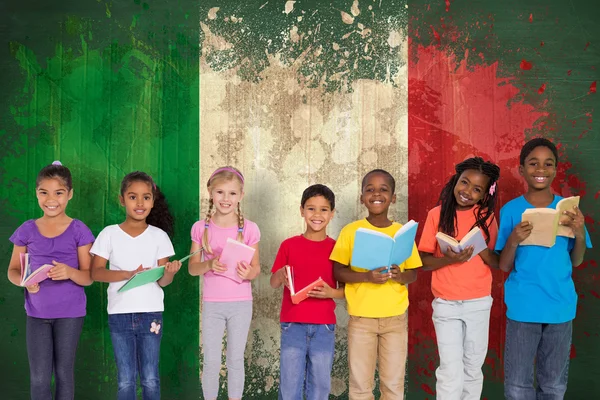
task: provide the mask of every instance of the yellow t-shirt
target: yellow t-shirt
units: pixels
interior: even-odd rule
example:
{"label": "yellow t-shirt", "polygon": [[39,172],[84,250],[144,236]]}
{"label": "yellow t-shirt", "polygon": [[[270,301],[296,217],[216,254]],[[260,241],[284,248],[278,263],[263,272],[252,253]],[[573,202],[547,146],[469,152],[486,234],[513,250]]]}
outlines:
{"label": "yellow t-shirt", "polygon": [[[349,315],[372,318],[381,318],[402,315],[408,309],[408,291],[405,285],[392,280],[389,280],[381,285],[368,282],[358,283],[345,283],[345,293]],[[341,231],[331,255],[330,259],[345,265],[350,265],[352,270],[364,273],[366,270],[351,266],[351,257],[354,244],[355,233],[359,227],[379,231],[392,237],[403,226],[395,221],[391,226],[384,228],[379,228],[372,225],[365,219],[361,219],[345,226]],[[404,269],[413,269],[423,266],[416,245],[413,245],[413,250],[411,255],[400,267]]]}

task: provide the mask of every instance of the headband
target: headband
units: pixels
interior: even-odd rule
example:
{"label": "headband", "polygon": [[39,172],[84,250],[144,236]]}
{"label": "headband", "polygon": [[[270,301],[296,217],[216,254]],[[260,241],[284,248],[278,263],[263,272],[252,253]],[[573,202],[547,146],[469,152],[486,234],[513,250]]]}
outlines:
{"label": "headband", "polygon": [[233,173],[239,177],[242,183],[244,183],[244,179],[242,175],[238,171],[233,168],[229,167],[221,167],[223,168],[219,168],[213,172],[209,178],[209,183],[215,175],[221,172],[223,172],[225,171]]}

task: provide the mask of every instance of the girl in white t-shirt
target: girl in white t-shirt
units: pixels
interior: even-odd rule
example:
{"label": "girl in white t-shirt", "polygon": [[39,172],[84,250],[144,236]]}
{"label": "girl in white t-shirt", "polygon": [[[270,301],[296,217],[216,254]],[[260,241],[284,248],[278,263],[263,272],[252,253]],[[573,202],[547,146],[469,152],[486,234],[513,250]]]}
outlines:
{"label": "girl in white t-shirt", "polygon": [[[139,374],[144,400],[160,399],[160,382],[158,366],[162,333],[163,292],[162,288],[170,284],[182,264],[178,261],[169,262],[169,258],[175,254],[169,237],[173,232],[173,219],[169,211],[165,198],[150,176],[142,172],[132,172],[123,178],[119,198],[126,211],[126,220],[120,224],[109,226],[102,230],[90,252],[95,255],[92,263],[91,274],[95,281],[110,283],[108,289],[108,303],[109,325],[118,374],[118,400],[136,400],[136,381]],[[132,276],[141,271],[157,267],[164,266],[164,274],[157,282],[153,282],[124,291],[118,291]],[[107,260],[110,266],[106,269]]]}
{"label": "girl in white t-shirt", "polygon": [[[260,232],[257,225],[242,216],[240,202],[244,195],[244,178],[240,171],[232,167],[222,167],[212,173],[207,184],[209,195],[209,208],[205,219],[195,223],[191,231],[192,240],[191,253],[203,248],[203,261],[200,255],[192,256],[188,267],[190,275],[202,277],[202,342],[203,362],[202,385],[204,399],[212,400],[217,398],[219,389],[219,374],[221,366],[221,353],[224,331],[227,330],[227,348],[226,355],[228,396],[230,400],[241,399],[243,393],[245,377],[244,364],[244,353],[252,317],[252,291],[250,282],[260,274],[258,243],[260,239]],[[223,249],[228,239],[237,240],[255,249],[253,258],[249,264],[242,262],[232,271],[227,270],[226,266],[219,261]]]}

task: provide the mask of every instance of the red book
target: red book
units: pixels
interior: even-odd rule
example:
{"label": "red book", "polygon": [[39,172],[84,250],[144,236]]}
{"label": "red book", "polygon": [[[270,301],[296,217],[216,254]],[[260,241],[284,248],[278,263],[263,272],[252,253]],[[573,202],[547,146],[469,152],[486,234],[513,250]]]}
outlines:
{"label": "red book", "polygon": [[298,304],[304,300],[308,297],[308,292],[315,288],[320,287],[324,287],[325,281],[320,277],[316,280],[299,291],[295,291],[293,279],[293,271],[291,266],[285,266],[286,270],[286,275],[288,282],[289,289],[291,294],[292,304]]}

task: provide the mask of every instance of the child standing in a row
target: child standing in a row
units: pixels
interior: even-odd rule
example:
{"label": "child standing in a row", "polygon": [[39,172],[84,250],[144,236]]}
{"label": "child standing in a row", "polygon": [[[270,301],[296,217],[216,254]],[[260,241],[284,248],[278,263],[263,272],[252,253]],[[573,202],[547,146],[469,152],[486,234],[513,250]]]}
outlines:
{"label": "child standing in a row", "polygon": [[361,227],[381,232],[392,237],[403,225],[388,219],[388,209],[396,200],[394,179],[387,171],[376,169],[366,174],[362,181],[360,201],[366,206],[369,214],[367,218],[351,223],[342,229],[330,258],[334,261],[334,276],[337,281],[345,283],[345,295],[350,316],[348,327],[349,396],[351,400],[373,399],[374,375],[377,362],[379,367],[380,388],[383,400],[404,399],[405,369],[407,354],[408,336],[407,323],[408,293],[406,285],[416,280],[417,276],[416,268],[422,265],[416,246],[414,244],[412,254],[401,266],[395,265],[391,266],[390,272],[386,272],[390,266],[383,266],[373,271],[362,270],[350,265],[355,233]]}
{"label": "child standing in a row", "polygon": [[[282,301],[280,318],[281,330],[279,400],[301,400],[305,397],[311,400],[329,399],[331,384],[331,373],[334,355],[336,318],[334,298],[344,298],[343,289],[338,289],[333,274],[333,263],[329,258],[336,241],[327,236],[326,229],[334,215],[335,205],[335,194],[325,185],[316,184],[309,187],[302,194],[300,212],[306,223],[306,229],[304,234],[292,237],[282,242],[274,262],[270,282],[273,289],[285,285]],[[285,266],[291,266],[293,283],[296,290],[300,290],[321,277],[324,282],[323,286],[313,288],[309,293],[309,297],[298,304],[293,305]]]}
{"label": "child standing in a row", "polygon": [[[258,245],[260,238],[260,232],[256,224],[244,218],[241,212],[240,202],[244,196],[244,178],[239,170],[229,166],[215,170],[210,177],[207,184],[209,195],[209,208],[205,219],[197,222],[193,226],[191,232],[192,241],[191,252],[202,249],[203,260],[200,254],[193,256],[188,267],[190,275],[203,276],[202,293],[202,339],[203,357],[202,390],[205,399],[212,400],[217,398],[219,390],[219,373],[221,365],[221,352],[224,332],[227,328],[227,383],[229,399],[241,399],[243,393],[245,377],[244,354],[252,317],[252,290],[250,281],[256,278],[260,273]],[[236,268],[236,273],[243,281],[239,283],[215,272],[226,272],[226,266],[218,261],[228,238],[234,239],[254,248],[255,252],[250,265],[243,263]]]}
{"label": "child standing in a row", "polygon": [[[170,284],[182,264],[178,261],[169,262],[169,258],[175,254],[169,237],[173,232],[173,220],[164,196],[151,177],[143,172],[132,172],[122,179],[119,199],[126,212],[126,220],[120,224],[108,226],[101,231],[91,250],[94,255],[91,273],[95,281],[110,283],[108,287],[108,321],[117,368],[118,380],[117,400],[136,400],[136,383],[139,374],[143,400],[160,400],[160,386],[159,363],[163,321],[162,314],[164,310],[164,294],[162,288]],[[165,265],[164,275],[156,282],[146,284],[128,291],[118,291],[136,272]],[[110,268],[106,269],[106,262],[110,262]]]}
{"label": "child standing in a row", "polygon": [[[528,188],[525,194],[505,204],[500,213],[500,225],[496,248],[500,255],[500,269],[511,273],[505,283],[505,301],[507,308],[507,318],[504,366],[505,376],[505,398],[511,400],[562,399],[566,391],[572,332],[572,321],[576,315],[577,295],[572,278],[572,268],[582,263],[586,248],[593,247],[585,226],[583,213],[578,208],[573,212],[566,211],[562,224],[572,228],[575,238],[557,236],[555,244],[551,247],[519,245],[531,234],[533,226],[527,222],[522,222],[522,214],[527,209],[544,207],[555,208],[562,197],[552,194],[551,185],[556,175],[558,159],[558,151],[553,143],[543,138],[536,138],[525,144],[521,151],[519,173],[526,181]],[[536,376],[537,388],[534,387],[534,359],[536,366]]]}
{"label": "child standing in a row", "polygon": [[90,230],[83,222],[69,217],[66,213],[67,203],[74,197],[70,170],[57,161],[40,170],[36,180],[36,195],[44,216],[38,219],[25,221],[9,239],[14,245],[8,271],[8,278],[15,285],[20,286],[21,276],[20,253],[28,253],[31,272],[46,264],[53,264],[54,268],[49,270],[47,279],[37,284],[26,287],[25,295],[26,323],[26,343],[30,369],[30,395],[33,400],[52,400],[51,386],[53,371],[56,385],[55,400],[74,400],[74,369],[76,352],[86,313],[86,298],[84,287],[93,283],[89,273],[91,258],[89,251],[94,238]]}
{"label": "child standing in a row", "polygon": [[[493,300],[491,296],[492,278],[490,267],[498,268],[498,256],[493,250],[497,238],[498,227],[494,212],[497,184],[500,172],[499,166],[475,156],[456,165],[454,174],[442,189],[439,200],[440,205],[429,211],[419,244],[424,270],[433,271],[431,288],[435,298],[432,303],[434,323],[441,366],[436,369],[436,399],[441,400],[480,400],[483,384],[483,374],[481,369],[486,357],[488,346],[490,313]],[[459,241],[474,227],[480,228],[489,248],[472,258],[473,248],[467,248],[458,254],[449,249],[442,255],[435,235],[441,231]]]}

